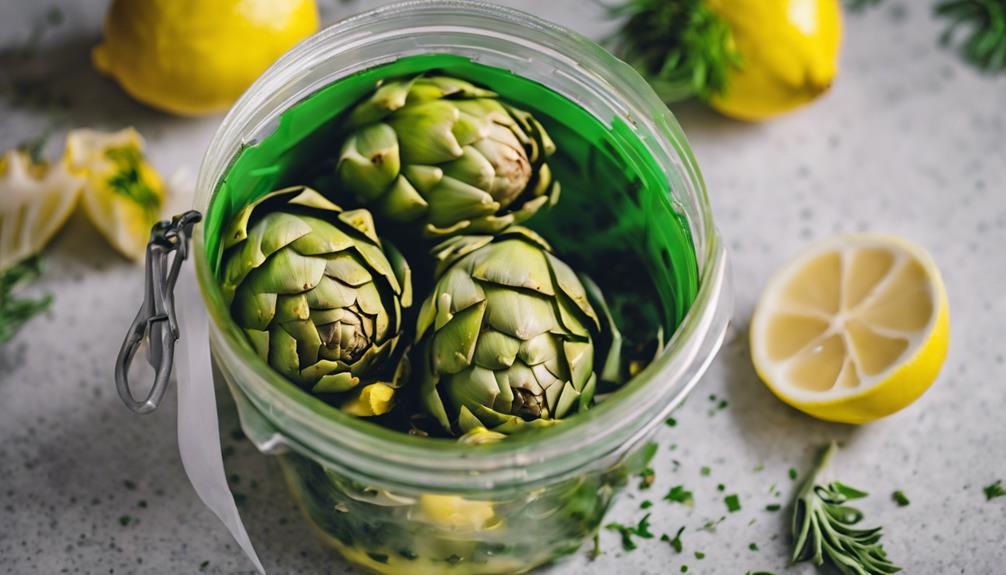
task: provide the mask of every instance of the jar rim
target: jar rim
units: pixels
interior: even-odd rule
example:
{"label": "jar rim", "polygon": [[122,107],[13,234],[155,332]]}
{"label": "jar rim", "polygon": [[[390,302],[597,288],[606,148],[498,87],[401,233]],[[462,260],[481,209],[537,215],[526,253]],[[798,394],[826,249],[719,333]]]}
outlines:
{"label": "jar rim", "polygon": [[[730,312],[729,280],[725,253],[714,228],[705,185],[679,124],[645,81],[636,72],[585,37],[527,13],[484,2],[468,0],[413,0],[371,10],[332,25],[299,44],[270,67],[232,108],[211,141],[198,174],[196,207],[204,212],[236,153],[274,126],[278,114],[315,90],[294,90],[299,71],[315,59],[344,54],[376,39],[375,26],[401,34],[404,20],[412,26],[410,34],[418,34],[420,22],[424,34],[448,28],[519,43],[523,48],[537,50],[553,65],[571,67],[585,87],[619,101],[625,119],[651,137],[645,142],[665,172],[678,171],[693,203],[688,219],[700,271],[697,297],[662,352],[612,398],[562,424],[531,434],[530,441],[505,441],[476,448],[445,440],[414,437],[353,418],[305,393],[285,393],[283,389],[292,385],[262,362],[242,340],[243,336],[224,304],[206,252],[204,226],[194,232],[196,274],[210,319],[210,341],[221,367],[241,370],[234,379],[239,389],[264,414],[270,414],[284,442],[326,464],[364,480],[417,486],[429,491],[464,491],[522,485],[572,475],[598,460],[621,456],[637,444],[680,403],[708,366],[722,342]],[[359,70],[344,68],[326,78],[329,83]],[[597,118],[608,125],[611,118]]]}

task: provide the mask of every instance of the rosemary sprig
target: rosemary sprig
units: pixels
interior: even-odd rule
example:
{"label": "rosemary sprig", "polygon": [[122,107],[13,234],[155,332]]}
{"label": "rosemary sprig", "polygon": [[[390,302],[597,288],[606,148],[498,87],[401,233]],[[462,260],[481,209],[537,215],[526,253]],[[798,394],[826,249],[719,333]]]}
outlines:
{"label": "rosemary sprig", "polygon": [[960,47],[960,52],[966,61],[986,72],[1006,72],[1006,0],[945,0],[936,6],[936,15],[949,19],[950,23],[940,39],[944,45],[952,45],[957,30],[962,25],[970,30]]}
{"label": "rosemary sprig", "polygon": [[816,467],[798,493],[794,503],[792,530],[795,541],[792,559],[794,563],[808,560],[819,566],[827,559],[844,575],[888,575],[901,570],[889,561],[881,544],[881,528],[859,529],[854,527],[863,517],[862,512],[845,504],[850,500],[866,497],[866,493],[836,481],[826,484],[822,483],[822,477],[832,455],[838,448],[833,441],[823,452]]}
{"label": "rosemary sprig", "polygon": [[624,4],[608,7],[610,17],[626,19],[619,30],[608,42],[620,57],[632,65],[645,76],[660,96],[668,103],[694,96],[708,97],[722,93],[726,88],[729,68],[740,64],[740,56],[733,47],[731,26],[707,7],[705,0],[626,0]]}
{"label": "rosemary sprig", "polygon": [[37,278],[41,271],[40,259],[36,256],[15,265],[0,273],[0,345],[12,339],[19,329],[34,316],[47,309],[53,299],[48,295],[38,299],[16,298],[13,294],[18,287]]}

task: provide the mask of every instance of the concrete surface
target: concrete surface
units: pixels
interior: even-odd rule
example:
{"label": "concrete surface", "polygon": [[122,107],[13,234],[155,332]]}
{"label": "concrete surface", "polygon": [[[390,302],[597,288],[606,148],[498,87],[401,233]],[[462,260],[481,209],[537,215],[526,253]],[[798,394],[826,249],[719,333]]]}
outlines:
{"label": "concrete surface", "polygon": [[[656,483],[646,494],[634,490],[621,499],[610,519],[628,522],[640,519],[639,502],[653,498],[653,532],[672,534],[684,524],[684,554],[655,539],[624,553],[614,532],[602,532],[603,555],[591,564],[583,553],[543,572],[552,575],[587,573],[667,574],[689,565],[689,573],[814,573],[812,566],[786,567],[789,546],[785,514],[764,511],[766,504],[787,502],[796,484],[787,477],[788,468],[807,469],[817,448],[833,438],[847,444],[836,460],[836,476],[873,494],[861,503],[870,525],[884,525],[888,554],[910,574],[1006,574],[1006,497],[986,503],[981,487],[1006,476],[1004,429],[1006,365],[1006,257],[1006,76],[983,78],[936,44],[941,25],[932,19],[927,2],[896,0],[862,15],[848,16],[840,77],[830,94],[809,108],[765,125],[749,125],[727,120],[693,103],[676,108],[705,174],[720,228],[731,251],[736,281],[736,315],[727,344],[692,398],[677,413],[678,426],[661,431]],[[117,257],[77,218],[52,246],[44,279],[35,289],[56,296],[51,313],[31,323],[15,340],[0,349],[0,572],[9,574],[102,573],[249,573],[251,568],[227,534],[190,488],[176,454],[174,400],[150,417],[135,417],[118,402],[111,379],[112,360],[141,296],[141,271]],[[769,273],[808,241],[832,234],[861,230],[899,233],[928,247],[944,271],[953,316],[951,352],[938,383],[919,402],[888,419],[858,428],[815,421],[778,402],[753,375],[744,334],[754,302]],[[55,154],[65,128],[83,126],[114,128],[135,124],[147,137],[153,161],[166,175],[182,169],[192,176],[219,119],[173,119],[135,103],[90,68],[86,52],[97,42],[105,1],[62,1],[63,22],[42,34],[39,56],[15,75],[69,107],[28,105],[11,100],[12,54],[44,20],[51,2],[0,1],[0,90],[0,148],[6,149],[52,125],[57,136],[48,150]],[[287,497],[277,465],[232,434],[237,427],[232,405],[222,398],[222,434],[228,467],[251,535],[271,573],[351,573],[355,572],[316,541]],[[610,29],[596,4],[584,0],[508,1],[597,38]],[[694,508],[675,507],[659,501],[670,485],[682,483],[695,492]],[[726,514],[719,482],[741,497],[742,511]],[[328,18],[360,10],[368,2],[325,4]],[[912,505],[898,508],[889,494],[904,489]],[[728,408],[711,412],[710,393],[729,401]],[[714,533],[700,530],[706,520],[727,516]]]}

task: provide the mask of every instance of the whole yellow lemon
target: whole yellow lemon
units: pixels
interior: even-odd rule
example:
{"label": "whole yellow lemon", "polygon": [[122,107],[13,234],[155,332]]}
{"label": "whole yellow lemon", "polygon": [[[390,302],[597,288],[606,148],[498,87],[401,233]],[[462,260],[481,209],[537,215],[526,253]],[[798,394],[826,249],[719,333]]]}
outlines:
{"label": "whole yellow lemon", "polygon": [[113,0],[106,16],[104,41],[92,51],[93,64],[101,71],[113,77],[133,97],[156,108],[182,115],[199,115],[226,110],[261,73],[283,53],[318,28],[318,15],[315,0]]}
{"label": "whole yellow lemon", "polygon": [[762,120],[791,110],[813,100],[829,88],[836,74],[842,31],[841,11],[838,0],[706,0],[710,9],[731,25],[734,46],[741,59],[740,65],[729,72],[726,92],[710,98],[710,104],[724,114],[744,120]]}

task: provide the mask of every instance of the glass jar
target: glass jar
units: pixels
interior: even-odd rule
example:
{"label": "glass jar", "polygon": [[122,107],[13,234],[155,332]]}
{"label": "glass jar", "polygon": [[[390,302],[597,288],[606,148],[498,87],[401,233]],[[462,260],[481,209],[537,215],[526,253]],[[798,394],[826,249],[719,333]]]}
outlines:
{"label": "glass jar", "polygon": [[198,175],[196,209],[205,213],[238,154],[279,129],[288,129],[278,118],[286,110],[339,79],[415,54],[450,54],[513,73],[543,85],[575,103],[606,126],[620,121],[643,144],[669,185],[671,199],[662,204],[687,223],[697,262],[698,292],[663,351],[610,400],[527,441],[508,441],[477,447],[410,436],[355,419],[299,390],[259,360],[232,319],[217,286],[206,223],[193,234],[196,271],[210,319],[210,344],[217,372],[235,396],[245,433],[263,453],[279,455],[292,493],[323,537],[351,561],[378,572],[483,574],[524,572],[579,548],[597,529],[606,510],[637,464],[634,454],[702,376],[722,342],[731,310],[725,253],[715,229],[702,178],[678,123],[641,77],[588,39],[526,14],[489,4],[443,0],[405,3],[378,9],[336,24],[297,46],[268,70],[235,105],[212,140]]}

